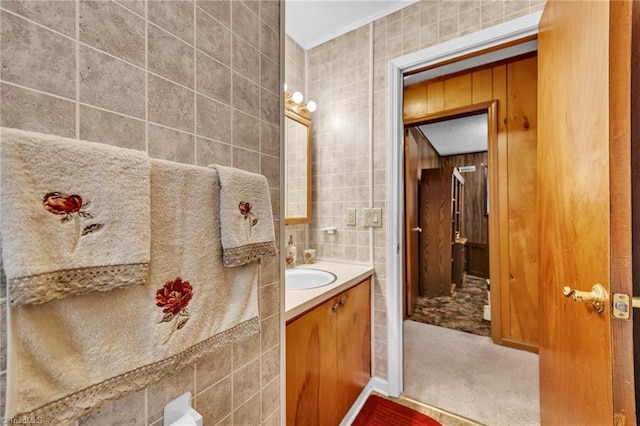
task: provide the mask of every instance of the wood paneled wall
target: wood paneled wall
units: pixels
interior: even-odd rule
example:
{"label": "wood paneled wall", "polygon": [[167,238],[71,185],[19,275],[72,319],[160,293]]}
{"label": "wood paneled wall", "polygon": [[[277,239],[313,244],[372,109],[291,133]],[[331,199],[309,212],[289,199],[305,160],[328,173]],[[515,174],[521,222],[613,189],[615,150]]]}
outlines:
{"label": "wood paneled wall", "polygon": [[440,167],[440,158],[438,154],[435,150],[425,139],[421,132],[416,129],[418,128],[412,128],[410,131],[410,136],[418,142],[419,150],[419,155],[418,166],[414,173],[417,180],[420,180],[421,174],[421,169],[435,168]]}
{"label": "wood paneled wall", "polygon": [[507,86],[508,100],[507,104],[508,126],[507,181],[508,193],[509,287],[507,291],[510,311],[509,331],[511,339],[521,342],[537,344],[538,334],[538,239],[537,214],[537,57],[530,60],[514,62],[507,65]]}
{"label": "wood paneled wall", "polygon": [[464,189],[464,210],[463,217],[464,221],[461,235],[466,238],[470,242],[488,244],[488,218],[484,213],[484,183],[482,170],[484,165],[487,165],[487,152],[477,153],[441,157],[440,162],[440,167],[451,167],[476,166],[476,171],[461,173],[465,180]]}
{"label": "wood paneled wall", "polygon": [[465,179],[464,192],[464,221],[461,235],[471,242],[488,244],[488,217],[484,215],[484,183],[482,173],[482,166],[488,164],[486,152],[441,157],[416,128],[409,129],[410,137],[417,142],[420,149],[420,157],[415,179],[420,180],[420,169],[447,167],[476,166],[476,171],[462,174]]}
{"label": "wood paneled wall", "polygon": [[462,107],[495,99],[493,91],[493,72],[497,67],[493,67],[449,78],[429,81],[406,87],[403,94],[404,98],[404,119],[408,120],[451,109]]}
{"label": "wood paneled wall", "polygon": [[[537,214],[536,177],[537,121],[537,56],[530,56],[511,62],[501,64],[446,78],[420,83],[404,89],[404,120],[407,125],[419,123],[421,119],[428,119],[429,115],[452,109],[494,100],[498,100],[498,136],[496,164],[488,164],[498,178],[490,182],[490,191],[498,191],[498,204],[490,206],[489,222],[499,230],[498,247],[491,247],[492,265],[499,265],[498,271],[491,271],[492,281],[492,300],[501,302],[498,316],[494,310],[492,325],[494,339],[497,343],[536,351],[538,340]],[[440,158],[441,166],[449,165],[454,159]],[[469,235],[471,225],[467,225],[466,231],[467,237],[473,240]]]}

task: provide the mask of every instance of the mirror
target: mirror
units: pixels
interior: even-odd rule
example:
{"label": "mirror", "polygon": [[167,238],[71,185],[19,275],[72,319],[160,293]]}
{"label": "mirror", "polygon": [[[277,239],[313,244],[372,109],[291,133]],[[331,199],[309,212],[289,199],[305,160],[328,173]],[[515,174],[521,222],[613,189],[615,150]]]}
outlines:
{"label": "mirror", "polygon": [[310,120],[293,110],[285,109],[285,207],[285,224],[302,224],[311,222],[311,138],[312,130]]}

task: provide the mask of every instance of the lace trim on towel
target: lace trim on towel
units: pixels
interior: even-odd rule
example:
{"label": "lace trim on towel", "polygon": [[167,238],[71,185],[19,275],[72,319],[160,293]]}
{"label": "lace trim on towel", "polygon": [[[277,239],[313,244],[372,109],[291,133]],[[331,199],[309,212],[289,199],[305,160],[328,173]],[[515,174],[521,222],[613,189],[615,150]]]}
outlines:
{"label": "lace trim on towel", "polygon": [[115,288],[138,284],[147,284],[149,263],[137,263],[135,264],[111,265],[61,270],[25,277],[9,279],[9,288],[10,302],[13,306],[42,303],[72,295],[82,294],[94,291],[107,291]]}
{"label": "lace trim on towel", "polygon": [[275,242],[271,241],[272,242],[267,242],[251,244],[238,247],[226,248],[223,249],[223,262],[224,266],[229,267],[239,266],[247,264],[264,256],[276,256],[276,249]]}
{"label": "lace trim on towel", "polygon": [[80,417],[112,400],[121,398],[132,392],[137,391],[159,381],[165,377],[176,373],[188,365],[196,362],[204,356],[229,344],[256,334],[260,330],[258,318],[255,317],[207,339],[173,356],[149,365],[144,366],[94,385],[56,401],[45,405],[27,413],[21,413],[11,416],[15,418],[39,418],[43,420],[43,424],[57,425],[71,423]]}

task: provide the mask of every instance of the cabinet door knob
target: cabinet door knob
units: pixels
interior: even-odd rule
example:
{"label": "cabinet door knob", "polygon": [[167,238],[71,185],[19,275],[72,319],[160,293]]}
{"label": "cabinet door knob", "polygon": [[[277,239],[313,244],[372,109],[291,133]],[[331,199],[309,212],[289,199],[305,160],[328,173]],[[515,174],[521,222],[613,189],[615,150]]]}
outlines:
{"label": "cabinet door knob", "polygon": [[341,299],[339,303],[340,303],[340,306],[345,306],[346,302],[346,299],[342,298],[344,299]]}
{"label": "cabinet door knob", "polygon": [[332,305],[331,308],[332,312],[336,312],[339,306],[337,302],[336,304]]}

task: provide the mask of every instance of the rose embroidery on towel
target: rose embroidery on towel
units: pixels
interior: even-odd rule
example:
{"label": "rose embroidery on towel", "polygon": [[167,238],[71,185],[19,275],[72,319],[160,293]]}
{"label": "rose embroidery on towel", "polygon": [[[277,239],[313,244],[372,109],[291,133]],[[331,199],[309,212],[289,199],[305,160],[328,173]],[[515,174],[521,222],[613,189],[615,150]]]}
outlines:
{"label": "rose embroidery on towel", "polygon": [[80,237],[100,230],[104,225],[100,223],[96,223],[88,225],[81,230],[80,218],[91,219],[92,215],[85,209],[90,205],[89,201],[84,202],[80,195],[74,194],[70,195],[60,192],[49,192],[43,196],[43,205],[46,211],[56,215],[62,215],[61,223],[65,223],[69,221],[73,220],[75,224],[75,236],[71,252],[74,252]]}
{"label": "rose embroidery on towel", "polygon": [[244,217],[245,221],[248,219],[250,220],[249,225],[249,235],[251,235],[251,231],[254,226],[258,224],[258,219],[256,215],[251,211],[252,207],[250,203],[242,201],[239,204],[239,208],[240,214]]}
{"label": "rose embroidery on towel", "polygon": [[178,318],[183,317],[178,321],[174,321],[174,326],[170,334],[163,344],[167,342],[174,332],[184,327],[189,319],[189,313],[186,309],[193,296],[193,289],[189,281],[184,281],[178,276],[174,281],[167,281],[163,287],[157,290],[156,295],[156,305],[162,308],[164,315],[160,323],[166,322],[170,322]]}

